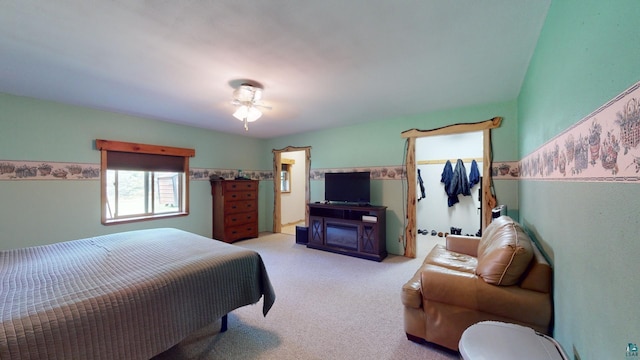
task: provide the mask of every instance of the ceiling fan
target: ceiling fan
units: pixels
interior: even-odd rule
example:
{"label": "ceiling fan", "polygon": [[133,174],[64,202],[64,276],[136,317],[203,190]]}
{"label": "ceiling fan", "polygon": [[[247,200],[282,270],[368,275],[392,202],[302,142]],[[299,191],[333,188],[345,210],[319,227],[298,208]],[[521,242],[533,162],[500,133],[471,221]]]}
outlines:
{"label": "ceiling fan", "polygon": [[248,130],[248,122],[254,122],[263,115],[260,109],[264,109],[271,110],[271,107],[263,104],[261,100],[263,89],[260,87],[247,83],[242,83],[238,88],[234,90],[232,104],[239,107],[234,113],[233,116],[239,120],[244,122],[244,127],[247,132]]}

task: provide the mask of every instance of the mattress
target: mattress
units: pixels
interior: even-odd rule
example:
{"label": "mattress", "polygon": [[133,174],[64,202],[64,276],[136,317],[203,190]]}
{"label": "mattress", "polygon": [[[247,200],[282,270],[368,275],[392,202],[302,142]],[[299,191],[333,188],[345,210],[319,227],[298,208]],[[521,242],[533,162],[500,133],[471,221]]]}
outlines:
{"label": "mattress", "polygon": [[0,359],[147,359],[175,345],[192,332],[215,321],[234,309],[258,302],[264,295],[262,312],[265,316],[275,301],[275,295],[263,262],[259,254],[253,251],[176,229],[151,229],[114,234],[47,245],[0,252]]}

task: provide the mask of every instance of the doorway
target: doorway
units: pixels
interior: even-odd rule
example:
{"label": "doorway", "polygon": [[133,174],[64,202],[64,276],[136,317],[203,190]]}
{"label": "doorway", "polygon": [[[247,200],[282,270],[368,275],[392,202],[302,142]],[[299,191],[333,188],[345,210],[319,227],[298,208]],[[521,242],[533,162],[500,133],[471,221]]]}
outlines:
{"label": "doorway", "polygon": [[[481,216],[481,181],[483,166],[483,131],[456,134],[416,138],[416,165],[418,173],[419,188],[416,209],[416,221],[419,242],[417,246],[420,254],[421,245],[426,244],[430,245],[435,236],[442,237],[448,233],[473,236],[481,232],[482,223]],[[454,176],[458,194],[450,196],[445,189],[452,183]],[[422,250],[430,251],[432,246],[423,247]]]}
{"label": "doorway", "polygon": [[481,226],[483,231],[490,222],[491,216],[491,211],[497,204],[496,198],[492,190],[491,165],[492,161],[491,140],[491,129],[499,127],[502,121],[502,117],[497,117],[482,122],[457,124],[430,130],[422,130],[414,129],[405,131],[401,133],[401,137],[407,139],[406,157],[407,190],[406,213],[407,219],[404,232],[405,246],[404,256],[412,258],[416,258],[416,242],[417,226],[416,222],[417,182],[417,169],[415,148],[416,146],[416,139],[428,136],[433,136],[465,133],[470,132],[483,131],[483,162],[482,172],[483,176],[481,182],[482,195]]}
{"label": "doorway", "polygon": [[295,226],[305,226],[308,222],[308,212],[307,205],[310,200],[309,182],[310,166],[311,157],[310,152],[311,147],[292,147],[290,146],[283,149],[273,150],[274,156],[274,198],[273,233],[284,233],[295,235]]}

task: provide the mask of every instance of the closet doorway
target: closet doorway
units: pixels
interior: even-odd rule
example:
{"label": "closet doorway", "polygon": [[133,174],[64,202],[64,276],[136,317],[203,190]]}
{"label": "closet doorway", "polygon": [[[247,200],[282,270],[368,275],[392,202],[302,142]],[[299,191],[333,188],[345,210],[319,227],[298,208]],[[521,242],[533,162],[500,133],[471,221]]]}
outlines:
{"label": "closet doorway", "polygon": [[407,205],[406,212],[407,220],[404,234],[405,236],[405,250],[404,255],[411,258],[416,258],[416,236],[417,232],[416,207],[418,188],[416,154],[416,140],[423,137],[445,135],[458,134],[481,131],[483,132],[482,171],[483,176],[481,181],[482,197],[481,226],[483,231],[490,222],[491,218],[491,211],[496,205],[496,199],[491,187],[492,182],[491,173],[492,154],[491,151],[491,129],[499,127],[502,121],[502,117],[496,117],[490,120],[475,123],[459,124],[452,125],[430,130],[424,130],[412,129],[401,133],[401,137],[407,139],[406,156],[407,191]]}
{"label": "closet doorway", "polygon": [[294,147],[290,146],[283,149],[273,149],[274,181],[274,198],[273,233],[287,233],[295,236],[295,226],[305,226],[308,222],[308,212],[307,205],[310,201],[309,180],[311,155],[310,154],[311,147]]}
{"label": "closet doorway", "polygon": [[[480,182],[483,168],[483,131],[416,138],[416,164],[418,175],[418,188],[416,208],[416,222],[418,235],[447,234],[476,235],[482,229],[481,212],[481,186]],[[454,194],[450,197],[445,189],[453,188]],[[423,235],[418,238],[425,239]]]}

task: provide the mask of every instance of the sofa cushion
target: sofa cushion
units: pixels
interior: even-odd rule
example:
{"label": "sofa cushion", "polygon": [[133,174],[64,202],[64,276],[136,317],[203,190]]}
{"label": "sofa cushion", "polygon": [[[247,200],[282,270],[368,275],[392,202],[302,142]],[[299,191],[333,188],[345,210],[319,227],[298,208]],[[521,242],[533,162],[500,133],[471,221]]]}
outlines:
{"label": "sofa cushion", "polygon": [[533,255],[531,240],[517,222],[507,216],[502,216],[494,220],[487,228],[478,246],[478,252],[476,274],[486,282],[491,284],[507,286],[517,284],[531,262]]}
{"label": "sofa cushion", "polygon": [[445,268],[469,273],[473,274],[477,266],[477,259],[469,255],[459,253],[447,250],[443,245],[437,243],[425,259],[424,263],[440,266]]}

